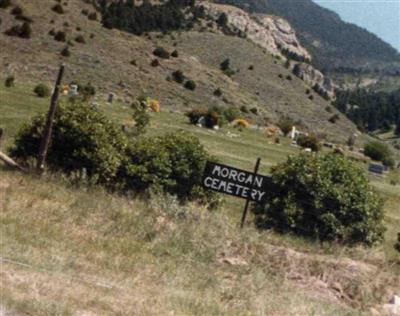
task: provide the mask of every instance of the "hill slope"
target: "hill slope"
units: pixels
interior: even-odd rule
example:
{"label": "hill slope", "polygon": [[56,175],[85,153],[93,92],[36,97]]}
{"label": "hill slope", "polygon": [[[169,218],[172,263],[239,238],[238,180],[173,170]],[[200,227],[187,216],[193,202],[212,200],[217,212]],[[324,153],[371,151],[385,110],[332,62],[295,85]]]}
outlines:
{"label": "hill slope", "polygon": [[[99,21],[92,21],[80,12],[85,9],[92,13],[95,8],[81,0],[70,0],[64,8],[65,14],[58,14],[50,10],[55,3],[49,0],[32,3],[17,0],[13,0],[14,5],[19,4],[27,15],[33,19],[31,40],[6,36],[3,32],[18,23],[10,13],[10,9],[0,9],[0,16],[3,22],[0,26],[0,43],[2,47],[0,54],[0,62],[4,68],[3,76],[14,74],[18,82],[37,83],[42,80],[50,84],[54,79],[57,66],[62,61],[67,63],[66,82],[74,80],[93,83],[101,94],[115,92],[120,100],[129,103],[141,94],[149,95],[160,100],[163,106],[181,111],[192,107],[213,105],[257,108],[259,114],[249,116],[256,123],[263,124],[265,120],[274,121],[285,115],[301,121],[305,127],[316,132],[327,134],[330,139],[343,141],[356,131],[355,126],[343,116],[334,125],[327,121],[337,112],[330,107],[328,112],[329,103],[312,92],[314,100],[310,100],[306,91],[309,87],[283,67],[282,62],[273,57],[251,41],[241,38],[228,36],[218,33],[192,31],[188,32],[174,32],[170,37],[155,33],[141,37],[115,30],[109,30],[102,27]],[[162,45],[170,51],[177,49],[180,57],[160,61],[160,66],[156,67],[149,66],[156,57],[152,53],[157,45]],[[196,91],[189,91],[173,81],[167,79],[178,69],[182,70],[187,78],[196,80],[197,85]],[[58,42],[48,33],[52,30],[65,32],[70,43],[71,57],[62,57],[59,52],[66,46],[66,42]],[[237,73],[230,78],[219,69],[221,62],[226,58],[230,58]],[[84,37],[86,44],[73,41],[79,34]],[[223,93],[223,97],[216,97],[213,93],[219,87]],[[249,70],[250,65],[254,65],[254,70]]]}
{"label": "hill slope", "polygon": [[234,0],[218,0],[217,2],[237,5],[248,10],[263,13],[274,14],[284,17],[294,26],[303,45],[305,45],[313,57],[313,64],[319,69],[334,72],[341,69],[346,72],[345,68],[354,69],[363,69],[379,65],[383,66],[391,63],[400,61],[400,55],[395,49],[373,34],[364,29],[353,24],[342,21],[337,14],[327,9],[321,7],[310,0],[301,0],[297,1],[287,0],[248,0],[244,1]]}

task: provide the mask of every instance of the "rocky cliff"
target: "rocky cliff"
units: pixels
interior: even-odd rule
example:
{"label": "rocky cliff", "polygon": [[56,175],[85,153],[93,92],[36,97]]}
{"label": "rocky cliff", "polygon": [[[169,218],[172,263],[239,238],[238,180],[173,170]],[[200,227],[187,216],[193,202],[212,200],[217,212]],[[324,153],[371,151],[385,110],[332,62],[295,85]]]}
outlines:
{"label": "rocky cliff", "polygon": [[248,39],[264,48],[269,52],[274,55],[283,57],[287,54],[291,54],[303,60],[311,60],[311,56],[306,49],[302,47],[296,36],[295,31],[287,21],[279,17],[261,14],[252,15],[236,7],[227,5],[221,5],[208,2],[201,2],[198,4],[205,7],[208,14],[216,20],[223,13],[227,14],[229,24],[238,30],[245,33]]}
{"label": "rocky cliff", "polygon": [[208,15],[217,20],[220,15],[225,13],[228,19],[228,25],[238,31],[256,44],[264,48],[273,55],[292,60],[290,66],[296,75],[312,87],[320,94],[325,97],[334,98],[334,86],[331,80],[327,79],[323,74],[308,63],[312,58],[311,54],[301,44],[297,37],[294,29],[289,22],[282,18],[277,16],[261,14],[251,14],[235,6],[217,4],[203,1],[198,4],[205,8]]}

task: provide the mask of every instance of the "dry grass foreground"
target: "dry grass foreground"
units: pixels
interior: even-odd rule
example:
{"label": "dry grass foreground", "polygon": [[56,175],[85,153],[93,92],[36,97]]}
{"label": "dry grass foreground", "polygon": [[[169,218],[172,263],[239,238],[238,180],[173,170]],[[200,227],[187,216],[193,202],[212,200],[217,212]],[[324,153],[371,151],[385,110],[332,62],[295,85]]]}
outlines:
{"label": "dry grass foreground", "polygon": [[41,180],[33,176],[23,176],[0,168],[1,248],[1,300],[3,307],[13,315],[358,315],[388,300],[390,295],[400,291],[400,278],[377,265],[351,260],[339,254],[329,255],[305,253],[279,245],[272,233],[258,232],[250,226],[241,231],[225,216],[216,211],[211,212],[198,205],[180,206],[173,198],[154,196],[147,202],[109,194],[98,188],[72,185],[64,179],[47,177]]}

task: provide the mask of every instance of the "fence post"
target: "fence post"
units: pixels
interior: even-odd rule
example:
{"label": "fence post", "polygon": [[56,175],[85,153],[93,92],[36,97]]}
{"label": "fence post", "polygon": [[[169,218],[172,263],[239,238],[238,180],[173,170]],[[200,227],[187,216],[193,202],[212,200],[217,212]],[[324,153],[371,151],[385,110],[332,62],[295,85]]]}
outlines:
{"label": "fence post", "polygon": [[55,86],[54,91],[52,95],[49,110],[47,116],[45,128],[43,132],[39,153],[37,164],[37,169],[39,172],[44,170],[46,158],[47,154],[52,133],[54,117],[56,111],[59,94],[60,86],[64,73],[65,66],[62,64],[59,69],[58,75]]}

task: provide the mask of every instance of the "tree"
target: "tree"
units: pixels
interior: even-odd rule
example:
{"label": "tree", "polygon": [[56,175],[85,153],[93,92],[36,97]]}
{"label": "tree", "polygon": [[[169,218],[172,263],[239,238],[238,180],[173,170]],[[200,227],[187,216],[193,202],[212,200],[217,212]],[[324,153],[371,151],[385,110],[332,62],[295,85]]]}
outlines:
{"label": "tree", "polygon": [[282,233],[291,233],[323,241],[335,241],[345,244],[355,244],[362,243],[370,246],[382,241],[384,237],[385,228],[383,223],[384,215],[382,199],[375,193],[370,185],[363,169],[341,155],[329,154],[324,155],[318,154],[303,153],[298,156],[291,156],[284,162],[272,168],[272,176],[270,186],[265,205],[259,206],[255,209],[257,225],[261,228],[271,228]]}

